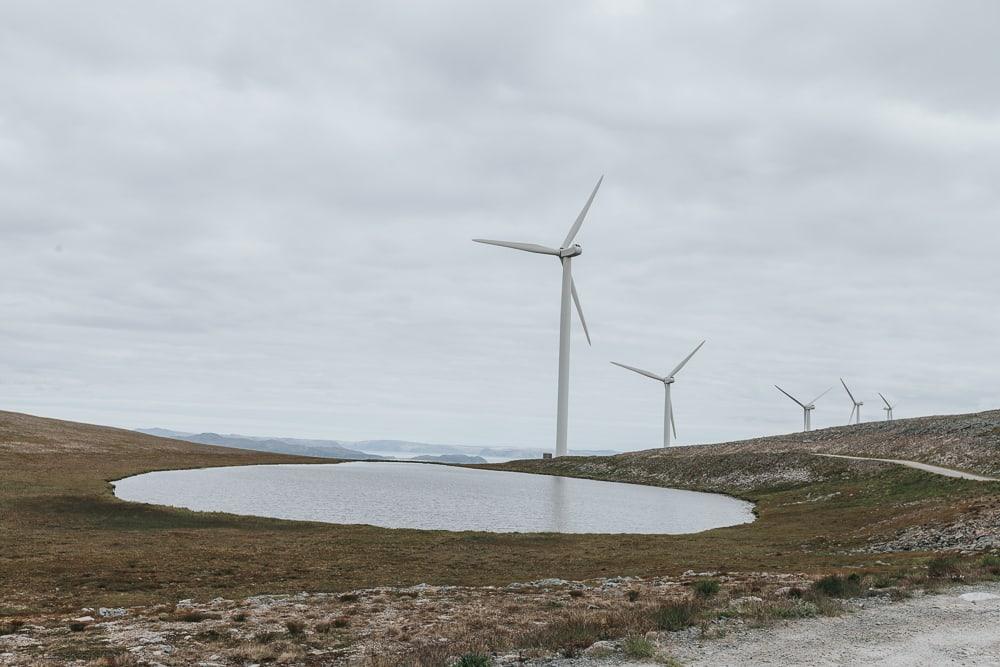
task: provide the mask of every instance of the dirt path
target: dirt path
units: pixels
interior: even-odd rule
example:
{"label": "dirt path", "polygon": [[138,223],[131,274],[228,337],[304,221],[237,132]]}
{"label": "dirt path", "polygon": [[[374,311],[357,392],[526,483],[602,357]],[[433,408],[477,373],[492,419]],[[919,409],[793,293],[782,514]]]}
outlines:
{"label": "dirt path", "polygon": [[945,476],[965,479],[977,481],[1000,481],[998,479],[957,470],[932,465],[913,461],[854,456],[830,454],[814,454],[818,456],[847,459],[876,461],[896,464]]}
{"label": "dirt path", "polygon": [[[943,594],[922,595],[900,603],[872,603],[856,612],[833,618],[819,618],[790,622],[782,626],[733,632],[719,639],[703,640],[694,638],[671,641],[664,646],[668,654],[686,667],[770,665],[911,667],[949,665],[980,666],[1000,664],[1000,584],[991,583],[973,586],[956,587]],[[650,663],[608,660],[581,660],[559,662],[561,667],[640,667]],[[965,600],[960,596],[972,593],[994,597],[978,601]]]}

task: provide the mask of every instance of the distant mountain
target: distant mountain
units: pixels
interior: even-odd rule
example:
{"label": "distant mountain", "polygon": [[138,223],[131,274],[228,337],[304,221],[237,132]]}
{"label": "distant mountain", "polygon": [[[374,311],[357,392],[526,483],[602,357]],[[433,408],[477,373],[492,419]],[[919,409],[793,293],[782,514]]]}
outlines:
{"label": "distant mountain", "polygon": [[300,440],[280,438],[262,438],[234,435],[224,435],[213,433],[203,433],[197,434],[180,432],[157,428],[136,430],[143,433],[195,443],[267,452],[349,460],[383,460],[385,457],[347,448],[334,441]]}
{"label": "distant mountain", "polygon": [[[542,458],[543,453],[550,450],[539,448],[501,447],[482,447],[436,444],[394,440],[349,441],[251,436],[237,434],[189,433],[160,428],[135,429],[147,434],[199,443],[281,453],[357,460],[362,459],[399,459],[456,463],[479,463]],[[578,456],[606,456],[620,453],[613,450],[572,450],[572,454]],[[441,457],[457,457],[453,459],[446,459]]]}
{"label": "distant mountain", "polygon": [[461,454],[444,454],[442,455],[423,455],[411,458],[410,461],[433,462],[460,464],[483,464],[489,462],[481,456],[473,456]]}
{"label": "distant mountain", "polygon": [[[427,455],[458,454],[483,457],[487,459],[504,460],[542,458],[542,453],[551,451],[551,449],[496,446],[492,447],[482,447],[458,445],[446,445],[394,440],[368,440],[368,441],[341,442],[365,451],[391,456],[411,454]],[[570,454],[581,456],[606,456],[621,453],[614,450],[572,450]]]}

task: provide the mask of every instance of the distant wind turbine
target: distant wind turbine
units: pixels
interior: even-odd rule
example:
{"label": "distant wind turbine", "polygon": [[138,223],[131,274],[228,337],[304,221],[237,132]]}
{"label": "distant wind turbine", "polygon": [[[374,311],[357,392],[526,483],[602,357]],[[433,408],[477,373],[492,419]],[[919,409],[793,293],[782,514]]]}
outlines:
{"label": "distant wind turbine", "polygon": [[888,402],[888,400],[880,392],[879,395],[885,404],[886,407],[882,409],[886,411],[886,421],[893,421],[893,410],[894,406]]}
{"label": "distant wind turbine", "polygon": [[670,433],[672,429],[676,439],[676,426],[672,407],[671,392],[671,386],[675,381],[674,377],[706,342],[704,340],[686,357],[666,376],[662,377],[648,371],[616,362],[610,362],[615,365],[632,371],[663,383],[665,390],[663,444],[665,448],[670,446]]}
{"label": "distant wind turbine", "polygon": [[815,409],[815,402],[818,400],[832,389],[832,386],[823,392],[813,400],[807,403],[803,403],[787,392],[779,386],[775,385],[778,390],[787,396],[797,404],[803,408],[804,414],[804,431],[809,432],[811,429],[811,411]]}
{"label": "distant wind turbine", "polygon": [[844,381],[842,377],[840,380],[852,402],[853,406],[849,417],[848,424],[850,424],[853,418],[855,424],[860,424],[860,410],[863,403],[856,400]]}
{"label": "distant wind turbine", "polygon": [[535,244],[481,239],[472,239],[476,242],[558,257],[562,266],[562,283],[560,317],[558,386],[556,447],[555,456],[567,455],[568,405],[570,342],[571,297],[577,311],[589,345],[591,341],[572,275],[571,263],[573,258],[583,253],[580,245],[572,243],[580,229],[603,180],[602,175],[561,245],[558,249]]}

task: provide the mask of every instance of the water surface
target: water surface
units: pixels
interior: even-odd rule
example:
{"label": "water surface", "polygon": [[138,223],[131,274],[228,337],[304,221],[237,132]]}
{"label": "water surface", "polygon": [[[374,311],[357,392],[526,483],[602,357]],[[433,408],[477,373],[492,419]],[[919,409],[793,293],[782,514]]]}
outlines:
{"label": "water surface", "polygon": [[728,496],[620,483],[414,463],[356,463],[269,465],[153,472],[120,480],[114,484],[116,495],[125,500],[161,504],[196,510],[343,524],[367,524],[391,528],[438,529],[456,531],[673,534],[688,533],[753,521],[752,504]]}

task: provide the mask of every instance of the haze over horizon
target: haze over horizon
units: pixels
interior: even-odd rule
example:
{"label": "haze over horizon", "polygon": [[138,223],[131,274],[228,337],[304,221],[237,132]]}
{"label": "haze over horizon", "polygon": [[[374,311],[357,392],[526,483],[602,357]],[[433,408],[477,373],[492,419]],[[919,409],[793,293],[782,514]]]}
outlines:
{"label": "haze over horizon", "polygon": [[556,261],[471,243],[473,236],[558,245],[601,173],[607,176],[578,238],[585,251],[573,268],[594,347],[574,320],[570,405],[570,449],[648,449],[661,441],[663,395],[659,384],[610,365],[611,360],[666,373],[701,339],[709,340],[673,385],[679,445],[740,439],[801,429],[801,410],[772,387],[776,383],[805,400],[834,385],[813,414],[813,428],[845,424],[851,407],[838,376],[864,401],[864,421],[883,419],[878,391],[897,403],[896,418],[1000,408],[1000,371],[984,363],[998,354],[997,261],[1000,248],[1000,95],[995,41],[1000,4],[973,1],[974,12],[943,2],[646,2],[277,4],[259,2],[163,3],[5,2],[0,22],[0,409],[117,426],[348,440],[392,439],[473,446],[552,447],[555,429],[559,275]]}

